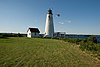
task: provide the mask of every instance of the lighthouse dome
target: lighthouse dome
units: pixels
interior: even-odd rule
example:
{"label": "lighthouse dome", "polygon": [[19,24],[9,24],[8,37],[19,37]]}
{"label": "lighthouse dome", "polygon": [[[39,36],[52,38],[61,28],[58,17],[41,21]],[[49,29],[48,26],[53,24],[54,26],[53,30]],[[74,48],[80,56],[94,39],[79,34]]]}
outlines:
{"label": "lighthouse dome", "polygon": [[52,10],[50,8],[48,11],[48,14],[52,14]]}

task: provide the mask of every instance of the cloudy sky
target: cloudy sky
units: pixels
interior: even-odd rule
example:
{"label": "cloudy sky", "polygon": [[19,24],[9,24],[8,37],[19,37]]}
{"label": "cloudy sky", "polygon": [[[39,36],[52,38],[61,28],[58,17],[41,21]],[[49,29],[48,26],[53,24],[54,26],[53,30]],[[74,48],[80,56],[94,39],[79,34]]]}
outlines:
{"label": "cloudy sky", "polygon": [[[30,27],[36,27],[40,29],[41,33],[44,33],[45,29],[45,23],[47,11],[50,7],[53,11],[53,16],[54,20],[55,32],[60,31],[68,33],[86,34],[100,34],[100,4],[100,0],[0,0],[0,33],[5,32],[13,32],[26,33],[27,29]],[[57,14],[61,14],[60,15],[58,18]]]}

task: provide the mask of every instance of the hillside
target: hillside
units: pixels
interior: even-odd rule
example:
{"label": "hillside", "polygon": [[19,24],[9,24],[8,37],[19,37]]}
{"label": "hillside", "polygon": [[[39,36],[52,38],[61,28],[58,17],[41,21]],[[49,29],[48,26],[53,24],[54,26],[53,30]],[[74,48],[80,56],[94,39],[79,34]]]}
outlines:
{"label": "hillside", "polygon": [[32,38],[1,38],[0,41],[0,67],[74,67],[72,66],[79,67],[99,67],[100,65],[100,61],[95,58],[92,57],[88,54],[80,50],[76,45],[69,43],[59,40],[49,39]]}

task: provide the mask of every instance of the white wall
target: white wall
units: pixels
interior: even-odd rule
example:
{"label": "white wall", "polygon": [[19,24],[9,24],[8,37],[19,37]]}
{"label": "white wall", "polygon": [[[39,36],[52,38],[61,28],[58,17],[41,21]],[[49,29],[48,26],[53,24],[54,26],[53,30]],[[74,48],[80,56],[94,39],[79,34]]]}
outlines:
{"label": "white wall", "polygon": [[27,37],[31,37],[29,38],[34,37],[39,37],[39,33],[32,32],[32,34],[30,30],[28,30],[27,35]]}
{"label": "white wall", "polygon": [[45,31],[45,37],[53,37],[54,31],[54,30],[53,18],[52,14],[47,14],[46,20]]}
{"label": "white wall", "polygon": [[33,37],[39,37],[39,33],[36,33],[32,32],[31,35]]}
{"label": "white wall", "polygon": [[32,31],[28,30],[27,35],[27,37],[31,37],[31,32]]}

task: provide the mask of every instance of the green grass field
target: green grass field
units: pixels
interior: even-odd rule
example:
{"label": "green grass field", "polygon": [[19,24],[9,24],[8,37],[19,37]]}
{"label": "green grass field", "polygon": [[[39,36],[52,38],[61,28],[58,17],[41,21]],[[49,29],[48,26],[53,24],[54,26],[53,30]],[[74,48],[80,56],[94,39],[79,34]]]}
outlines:
{"label": "green grass field", "polygon": [[97,58],[92,57],[88,54],[80,50],[78,46],[73,44],[69,43],[59,40],[49,39],[33,38],[0,38],[0,67],[100,67],[100,60],[95,59]]}

